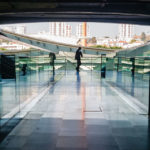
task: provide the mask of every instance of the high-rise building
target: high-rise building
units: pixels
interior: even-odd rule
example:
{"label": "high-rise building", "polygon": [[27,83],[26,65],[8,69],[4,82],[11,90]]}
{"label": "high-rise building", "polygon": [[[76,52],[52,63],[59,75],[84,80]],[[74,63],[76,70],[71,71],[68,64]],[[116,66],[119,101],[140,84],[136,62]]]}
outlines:
{"label": "high-rise building", "polygon": [[78,37],[82,37],[82,24],[78,24],[76,28],[76,36]]}
{"label": "high-rise building", "polygon": [[71,37],[72,29],[71,25],[66,24],[65,29],[65,36],[70,37]]}
{"label": "high-rise building", "polygon": [[[76,36],[80,38],[84,37],[83,36],[83,24],[81,23],[82,24],[78,24],[76,28]],[[86,30],[87,36],[88,38],[90,36],[90,32],[88,24],[86,27],[87,31]]]}
{"label": "high-rise building", "polygon": [[119,27],[119,39],[124,40],[128,40],[132,39],[133,35],[133,31],[134,25],[130,24],[120,24]]}
{"label": "high-rise building", "polygon": [[59,36],[61,36],[70,37],[72,33],[72,29],[71,25],[68,24],[64,22],[51,22],[49,25],[50,29],[49,27],[50,31],[50,35]]}

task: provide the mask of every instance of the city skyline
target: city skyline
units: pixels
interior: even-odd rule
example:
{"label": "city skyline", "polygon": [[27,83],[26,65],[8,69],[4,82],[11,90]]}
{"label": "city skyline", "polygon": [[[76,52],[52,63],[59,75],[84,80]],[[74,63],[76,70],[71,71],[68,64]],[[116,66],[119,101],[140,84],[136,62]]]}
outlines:
{"label": "city skyline", "polygon": [[[116,38],[114,37],[119,36],[119,24],[111,23],[101,23],[90,22],[86,23],[88,24],[90,32],[90,36],[93,37],[101,37],[108,36],[112,38]],[[31,23],[15,24],[8,24],[7,26],[25,25],[27,27],[26,29],[26,33],[28,34],[37,33],[42,31],[49,32],[49,22],[43,22],[39,23]],[[145,34],[150,34],[150,26],[136,25],[134,25],[134,29],[133,34],[139,35],[143,32],[147,33]],[[72,26],[72,33],[75,37],[76,33],[76,29],[77,25],[81,23],[82,22],[68,22],[66,23]],[[4,26],[5,25],[0,25],[0,27]]]}

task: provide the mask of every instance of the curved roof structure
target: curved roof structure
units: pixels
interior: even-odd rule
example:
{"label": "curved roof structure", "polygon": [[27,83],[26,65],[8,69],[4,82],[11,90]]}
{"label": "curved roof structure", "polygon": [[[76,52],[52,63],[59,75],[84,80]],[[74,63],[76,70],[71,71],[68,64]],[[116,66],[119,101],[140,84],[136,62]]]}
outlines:
{"label": "curved roof structure", "polygon": [[149,25],[150,23],[150,0],[1,0],[0,3],[0,20],[1,24],[8,23],[34,22],[51,21],[82,21],[106,22],[123,23],[127,23],[144,24]]}
{"label": "curved roof structure", "polygon": [[[76,52],[76,51],[79,46],[75,45],[61,43],[47,40],[43,39],[36,38],[27,36],[28,35],[23,35],[11,32],[10,31],[0,30],[0,35],[1,35],[7,38],[22,42],[28,44],[32,46],[35,46],[52,52],[57,53],[60,51],[71,52]],[[83,53],[86,54],[98,55],[114,53],[118,51],[119,50],[112,49],[108,49],[87,47],[82,47]]]}

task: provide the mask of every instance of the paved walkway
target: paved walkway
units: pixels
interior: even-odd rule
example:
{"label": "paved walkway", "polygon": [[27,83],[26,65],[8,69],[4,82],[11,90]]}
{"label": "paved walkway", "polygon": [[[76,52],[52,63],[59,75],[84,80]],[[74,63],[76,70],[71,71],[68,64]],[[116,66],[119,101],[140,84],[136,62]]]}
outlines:
{"label": "paved walkway", "polygon": [[99,74],[97,74],[90,72],[81,72],[77,74],[71,71],[66,73],[66,75],[52,87],[50,88],[49,93],[42,98],[32,109],[27,115],[16,127],[3,142],[0,146],[0,150],[150,150],[149,140],[150,136],[148,132],[149,132],[149,123],[147,117],[142,115],[139,115],[132,109],[106,84],[99,78]]}

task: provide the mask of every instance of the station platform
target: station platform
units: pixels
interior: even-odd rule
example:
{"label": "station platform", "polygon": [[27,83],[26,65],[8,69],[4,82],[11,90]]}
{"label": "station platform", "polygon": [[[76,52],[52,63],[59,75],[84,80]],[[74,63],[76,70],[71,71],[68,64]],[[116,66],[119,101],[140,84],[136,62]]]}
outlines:
{"label": "station platform", "polygon": [[150,150],[150,123],[147,115],[140,114],[134,108],[129,106],[116,91],[108,84],[106,80],[102,79],[99,72],[85,71],[76,72],[74,71],[66,71],[61,79],[56,82],[49,87],[47,92],[44,95],[28,112],[24,117],[9,134],[0,145],[0,150]]}

